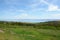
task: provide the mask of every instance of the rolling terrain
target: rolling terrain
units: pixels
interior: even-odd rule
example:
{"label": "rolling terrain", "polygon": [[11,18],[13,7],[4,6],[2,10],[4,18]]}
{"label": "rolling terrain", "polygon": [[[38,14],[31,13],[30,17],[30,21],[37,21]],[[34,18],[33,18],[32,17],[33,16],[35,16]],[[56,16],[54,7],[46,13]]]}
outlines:
{"label": "rolling terrain", "polygon": [[37,23],[33,23],[19,22],[10,22],[4,21],[0,21],[0,40],[60,40],[60,21],[50,21]]}

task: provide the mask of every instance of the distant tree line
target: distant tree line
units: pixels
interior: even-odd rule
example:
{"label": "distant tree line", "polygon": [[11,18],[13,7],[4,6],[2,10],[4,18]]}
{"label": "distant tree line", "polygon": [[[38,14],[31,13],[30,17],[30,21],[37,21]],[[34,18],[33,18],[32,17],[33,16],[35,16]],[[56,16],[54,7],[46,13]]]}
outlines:
{"label": "distant tree line", "polygon": [[19,27],[22,26],[20,27],[24,26],[36,28],[41,29],[41,28],[46,29],[60,29],[60,21],[50,21],[46,22],[34,23],[30,23],[18,22],[10,22],[4,21],[0,21],[0,27],[5,27],[3,26],[8,27],[12,27],[16,26],[14,27],[19,26]]}

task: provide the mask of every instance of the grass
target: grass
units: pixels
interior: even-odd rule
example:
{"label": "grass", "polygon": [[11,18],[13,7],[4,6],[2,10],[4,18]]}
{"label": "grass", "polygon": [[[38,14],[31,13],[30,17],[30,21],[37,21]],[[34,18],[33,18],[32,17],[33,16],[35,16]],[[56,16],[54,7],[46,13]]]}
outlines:
{"label": "grass", "polygon": [[[46,26],[48,25],[42,26],[38,27],[40,26],[34,26],[34,27],[32,26],[26,26],[27,24],[25,26],[23,25],[24,26],[16,25],[12,25],[8,23],[9,24],[2,24],[1,22],[0,27],[0,40],[60,40],[60,26],[58,31],[58,29],[55,28],[57,27],[51,26]],[[33,28],[35,27],[36,27],[37,28]],[[31,24],[30,23],[30,25],[31,25]]]}
{"label": "grass", "polygon": [[0,40],[60,40],[60,30],[54,30],[50,29],[52,30],[48,29],[41,29],[29,28],[3,28],[5,29],[0,29],[4,31],[4,33],[1,33],[0,31]]}

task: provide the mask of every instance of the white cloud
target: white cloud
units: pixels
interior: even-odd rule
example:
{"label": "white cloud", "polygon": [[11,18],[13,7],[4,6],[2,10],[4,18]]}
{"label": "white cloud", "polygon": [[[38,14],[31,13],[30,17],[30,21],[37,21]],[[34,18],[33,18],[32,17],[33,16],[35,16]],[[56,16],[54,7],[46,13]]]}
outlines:
{"label": "white cloud", "polygon": [[47,3],[46,0],[34,0],[34,2],[31,2],[33,3],[29,5],[29,6],[31,10],[31,11],[35,12],[36,11],[40,11],[45,9],[43,8],[37,8],[42,4],[43,5],[44,4],[49,5],[48,1]]}
{"label": "white cloud", "polygon": [[[48,0],[31,0],[34,1],[30,4],[25,6],[31,7],[29,8],[32,10],[38,9],[36,7],[40,5],[40,4],[44,4],[48,5],[48,7],[47,11],[54,11],[58,10],[59,12],[58,7],[59,6],[52,4],[54,3],[50,3],[46,1]],[[15,6],[16,5],[21,5],[20,0],[5,0],[6,5],[7,4],[10,4]],[[56,2],[58,0],[52,0],[52,2]],[[13,8],[14,8],[14,7],[13,6]]]}
{"label": "white cloud", "polygon": [[48,15],[48,18],[51,19],[60,19],[60,14],[52,14]]}
{"label": "white cloud", "polygon": [[59,6],[55,5],[54,6],[54,2],[58,1],[56,0],[52,0],[52,3],[47,2],[47,0],[41,0],[40,2],[45,4],[48,5],[48,9],[45,11],[60,11]]}
{"label": "white cloud", "polygon": [[46,0],[34,0],[34,3],[30,4],[31,9],[32,8],[36,8],[36,6],[39,6],[41,4],[45,4],[49,5],[48,1],[47,3]]}
{"label": "white cloud", "polygon": [[[52,14],[45,17],[45,16],[42,16],[41,18],[38,17],[34,15],[33,16],[28,13],[27,13],[27,11],[24,10],[19,10],[20,9],[14,8],[15,5],[19,5],[19,3],[17,2],[17,0],[8,0],[6,1],[7,4],[13,4],[14,6],[12,6],[12,9],[10,8],[12,10],[9,10],[10,12],[13,12],[13,15],[12,15],[13,17],[12,18],[14,18],[14,19],[48,19],[48,18],[59,18],[60,17],[60,14]],[[43,8],[35,8],[41,4],[44,4],[44,5],[46,4],[46,5],[48,5],[48,8],[47,11],[59,11],[60,9],[58,7],[60,7],[51,3],[47,2],[46,0],[35,0],[35,3],[33,3],[30,5],[30,7],[32,10],[29,9],[32,14],[32,12],[41,11],[41,10],[45,10]],[[21,12],[21,13],[19,13],[19,15],[17,14],[17,15],[14,15],[14,12],[16,13]],[[27,5],[27,6],[29,6]],[[19,0],[18,1],[19,1]],[[29,7],[28,7],[29,8]],[[13,8],[14,8],[14,9]],[[7,11],[8,11],[8,10]],[[14,11],[13,10],[14,10]],[[9,13],[9,12],[8,12]]]}
{"label": "white cloud", "polygon": [[38,17],[30,15],[26,13],[22,13],[22,14],[14,16],[15,19],[40,19]]}
{"label": "white cloud", "polygon": [[43,3],[48,5],[49,3],[45,0],[40,0],[40,3]]}
{"label": "white cloud", "polygon": [[56,17],[60,17],[60,14],[51,14],[51,16]]}
{"label": "white cloud", "polygon": [[25,13],[21,13],[23,14],[15,15],[14,18],[18,19],[22,19],[27,17],[29,15]]}
{"label": "white cloud", "polygon": [[[55,2],[58,0],[54,0],[56,1],[52,0],[52,2],[53,3],[46,2],[48,1],[46,0],[37,0],[37,2],[31,5],[33,11],[35,9],[33,8],[38,9],[36,7],[40,5],[41,4],[43,4],[48,5],[48,9],[45,10],[48,11],[60,11],[59,6],[58,5],[54,5],[53,1],[54,3]],[[42,9],[43,9],[43,8],[42,7]]]}
{"label": "white cloud", "polygon": [[47,14],[46,16],[43,16],[39,19],[60,19],[60,14]]}
{"label": "white cloud", "polygon": [[51,3],[48,7],[48,10],[46,11],[57,11],[58,10],[58,6],[56,5],[51,5]]}

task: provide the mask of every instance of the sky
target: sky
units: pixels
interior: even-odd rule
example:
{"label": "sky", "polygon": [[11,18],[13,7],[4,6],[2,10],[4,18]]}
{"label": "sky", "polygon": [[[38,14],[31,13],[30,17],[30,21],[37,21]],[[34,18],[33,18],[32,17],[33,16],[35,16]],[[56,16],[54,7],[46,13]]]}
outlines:
{"label": "sky", "polygon": [[0,20],[14,19],[60,19],[60,0],[0,0]]}

